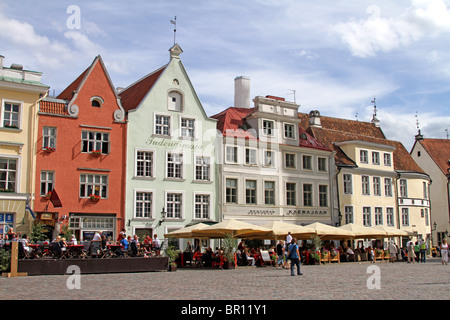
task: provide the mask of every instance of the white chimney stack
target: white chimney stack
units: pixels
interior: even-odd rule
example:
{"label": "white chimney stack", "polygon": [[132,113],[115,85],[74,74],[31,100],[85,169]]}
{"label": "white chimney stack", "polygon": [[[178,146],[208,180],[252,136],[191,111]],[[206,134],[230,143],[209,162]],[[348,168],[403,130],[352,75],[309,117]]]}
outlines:
{"label": "white chimney stack", "polygon": [[234,104],[235,107],[246,108],[250,108],[250,78],[243,76],[239,76],[234,79],[235,83],[235,87]]}

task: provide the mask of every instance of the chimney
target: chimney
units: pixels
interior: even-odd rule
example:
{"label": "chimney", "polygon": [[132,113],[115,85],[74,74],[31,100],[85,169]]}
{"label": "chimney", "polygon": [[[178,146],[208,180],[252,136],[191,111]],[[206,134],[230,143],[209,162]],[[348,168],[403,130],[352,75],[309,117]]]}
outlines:
{"label": "chimney", "polygon": [[423,140],[423,134],[422,136],[421,132],[419,128],[418,133],[415,137],[415,140],[418,141]]}
{"label": "chimney", "polygon": [[235,87],[234,104],[235,107],[246,108],[250,108],[250,78],[243,76],[239,76],[234,79],[235,83]]}
{"label": "chimney", "polygon": [[321,125],[320,112],[317,110],[311,110],[309,114],[309,124],[312,126],[317,127],[321,127]]}

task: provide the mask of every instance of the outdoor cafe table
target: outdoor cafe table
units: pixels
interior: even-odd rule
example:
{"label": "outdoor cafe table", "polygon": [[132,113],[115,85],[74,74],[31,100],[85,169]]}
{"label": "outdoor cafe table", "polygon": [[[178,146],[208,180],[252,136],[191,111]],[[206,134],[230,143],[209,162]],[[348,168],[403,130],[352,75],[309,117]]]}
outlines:
{"label": "outdoor cafe table", "polygon": [[84,245],[67,245],[67,250],[70,256],[72,256],[76,258],[85,258],[86,256],[83,251]]}
{"label": "outdoor cafe table", "polygon": [[107,246],[110,252],[113,256],[116,256],[117,254],[117,250],[125,248],[122,245],[118,244],[108,244]]}

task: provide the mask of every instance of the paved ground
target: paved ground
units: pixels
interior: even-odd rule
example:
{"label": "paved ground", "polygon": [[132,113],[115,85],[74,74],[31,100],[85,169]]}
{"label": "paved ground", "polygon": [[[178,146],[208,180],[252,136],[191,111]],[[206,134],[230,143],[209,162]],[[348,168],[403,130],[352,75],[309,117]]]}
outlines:
{"label": "paved ground", "polygon": [[450,266],[442,265],[439,259],[430,259],[424,264],[409,264],[402,262],[393,263],[379,262],[372,264],[366,262],[360,263],[336,263],[318,266],[302,266],[303,276],[290,277],[290,270],[267,267],[241,267],[235,270],[203,269],[187,268],[179,269],[175,272],[165,272],[81,275],[78,281],[69,282],[69,288],[79,284],[80,288],[68,289],[67,280],[73,280],[70,275],[50,276],[36,276],[9,278],[0,278],[0,298],[10,300],[28,299],[35,300],[97,300],[138,300],[142,299],[175,300],[293,300],[307,300],[311,299],[330,300],[380,300],[411,300],[450,299]]}

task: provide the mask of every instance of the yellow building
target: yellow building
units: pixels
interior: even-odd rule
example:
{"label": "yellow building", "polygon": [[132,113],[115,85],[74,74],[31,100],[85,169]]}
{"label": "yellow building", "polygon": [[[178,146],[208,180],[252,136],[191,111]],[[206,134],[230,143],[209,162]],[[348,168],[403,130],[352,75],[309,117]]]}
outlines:
{"label": "yellow building", "polygon": [[30,231],[33,218],[30,211],[26,209],[27,202],[30,202],[32,195],[35,136],[36,114],[36,107],[37,101],[45,96],[49,88],[40,82],[42,73],[33,71],[24,70],[21,65],[13,64],[9,67],[4,67],[5,56],[0,56],[0,237],[11,228],[17,233],[26,233]]}
{"label": "yellow building", "polygon": [[[393,227],[413,233],[416,239],[422,238],[430,241],[431,232],[429,192],[430,178],[416,163],[401,143],[387,139],[382,131],[376,118],[371,122],[356,121],[327,117],[321,117],[317,110],[308,114],[298,114],[302,121],[303,128],[313,135],[316,139],[335,151],[337,195],[340,214],[340,225],[352,223],[368,227],[381,226]],[[400,245],[404,245],[408,239],[404,238]]]}

